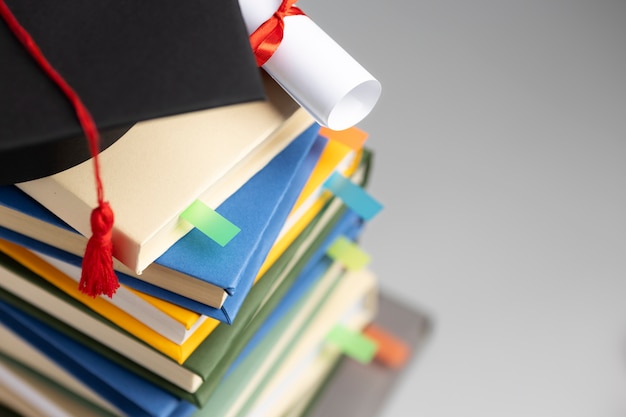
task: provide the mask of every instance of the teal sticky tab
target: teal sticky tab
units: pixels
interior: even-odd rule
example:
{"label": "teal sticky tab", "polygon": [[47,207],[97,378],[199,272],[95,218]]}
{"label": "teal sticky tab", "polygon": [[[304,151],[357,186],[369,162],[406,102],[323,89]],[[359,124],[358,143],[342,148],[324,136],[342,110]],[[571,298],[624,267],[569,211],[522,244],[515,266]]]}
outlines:
{"label": "teal sticky tab", "polygon": [[340,348],[343,353],[362,363],[370,363],[373,359],[378,348],[376,342],[366,337],[360,333],[352,330],[340,324],[336,324],[326,337],[327,342],[331,343]]}
{"label": "teal sticky tab", "polygon": [[210,238],[223,247],[240,232],[240,228],[235,225],[202,202],[196,199],[180,216]]}
{"label": "teal sticky tab", "polygon": [[345,204],[362,218],[367,221],[374,217],[382,208],[381,204],[371,196],[361,187],[353,183],[347,178],[335,171],[325,183],[324,187],[330,191],[341,200]]}
{"label": "teal sticky tab", "polygon": [[343,236],[339,236],[327,249],[326,254],[333,259],[343,264],[348,270],[359,270],[366,266],[370,261],[371,257],[364,251],[360,248],[358,244]]}

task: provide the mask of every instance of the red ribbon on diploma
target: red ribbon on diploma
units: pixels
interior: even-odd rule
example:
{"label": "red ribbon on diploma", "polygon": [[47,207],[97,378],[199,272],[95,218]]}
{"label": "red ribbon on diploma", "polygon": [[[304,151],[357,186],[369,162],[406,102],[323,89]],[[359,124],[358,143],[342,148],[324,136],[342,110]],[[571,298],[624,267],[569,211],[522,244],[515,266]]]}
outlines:
{"label": "red ribbon on diploma", "polygon": [[283,38],[284,30],[284,17],[296,15],[304,15],[303,11],[294,5],[297,0],[284,0],[276,12],[250,35],[250,41],[256,60],[258,68],[266,63],[278,48]]}

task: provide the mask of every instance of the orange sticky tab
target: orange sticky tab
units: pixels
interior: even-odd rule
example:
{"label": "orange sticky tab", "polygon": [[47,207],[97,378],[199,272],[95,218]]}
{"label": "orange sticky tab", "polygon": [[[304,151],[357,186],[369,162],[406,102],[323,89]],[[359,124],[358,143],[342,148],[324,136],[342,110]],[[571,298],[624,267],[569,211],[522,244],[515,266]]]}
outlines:
{"label": "orange sticky tab", "polygon": [[329,139],[343,144],[354,150],[358,150],[362,148],[369,135],[368,133],[354,126],[344,130],[338,131],[332,130],[326,127],[320,127],[319,134]]}
{"label": "orange sticky tab", "polygon": [[378,349],[375,355],[375,360],[391,368],[398,369],[402,368],[407,361],[410,355],[410,348],[406,343],[382,328],[374,324],[370,324],[363,332],[363,335],[377,343]]}

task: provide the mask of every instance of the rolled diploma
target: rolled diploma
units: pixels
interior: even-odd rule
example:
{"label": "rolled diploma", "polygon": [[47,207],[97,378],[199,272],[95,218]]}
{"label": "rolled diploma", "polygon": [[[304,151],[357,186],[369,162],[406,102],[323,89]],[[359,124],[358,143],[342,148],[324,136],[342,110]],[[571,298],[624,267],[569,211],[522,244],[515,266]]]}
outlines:
{"label": "rolled diploma", "polygon": [[[318,123],[333,130],[343,130],[355,125],[368,115],[380,97],[381,84],[349,54],[306,15],[296,15],[284,17],[284,37],[278,48],[269,60],[263,65],[263,69],[302,107],[306,109]],[[244,20],[249,34],[253,32],[276,11],[281,4],[281,0],[239,0]]]}

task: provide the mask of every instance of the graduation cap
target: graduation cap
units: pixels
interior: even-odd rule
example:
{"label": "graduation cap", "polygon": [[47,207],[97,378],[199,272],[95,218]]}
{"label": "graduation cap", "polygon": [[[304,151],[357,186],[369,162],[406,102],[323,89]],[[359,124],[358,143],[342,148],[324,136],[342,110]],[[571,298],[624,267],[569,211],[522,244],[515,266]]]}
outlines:
{"label": "graduation cap", "polygon": [[111,296],[119,284],[112,268],[111,230],[113,223],[113,213],[104,196],[104,186],[99,176],[98,152],[113,143],[137,121],[266,98],[237,2],[229,0],[187,0],[183,2],[156,0],[147,3],[122,1],[84,2],[73,0],[0,0],[0,13],[6,24],[0,24],[0,54],[3,58],[0,77],[0,185],[16,183],[54,174],[93,157],[99,206],[92,212],[92,235],[86,249],[80,288],[92,297],[103,293]]}
{"label": "graduation cap", "polygon": [[[121,1],[89,2],[74,0],[5,0],[13,15],[31,36],[50,63],[77,93],[93,116],[101,136],[101,150],[111,145],[137,121],[264,98],[264,91],[238,4],[230,0],[188,0],[184,1],[154,0],[149,2]],[[15,183],[51,175],[87,160],[91,155],[80,126],[71,105],[48,76],[43,72],[5,24],[0,23],[0,151],[0,185]]]}

